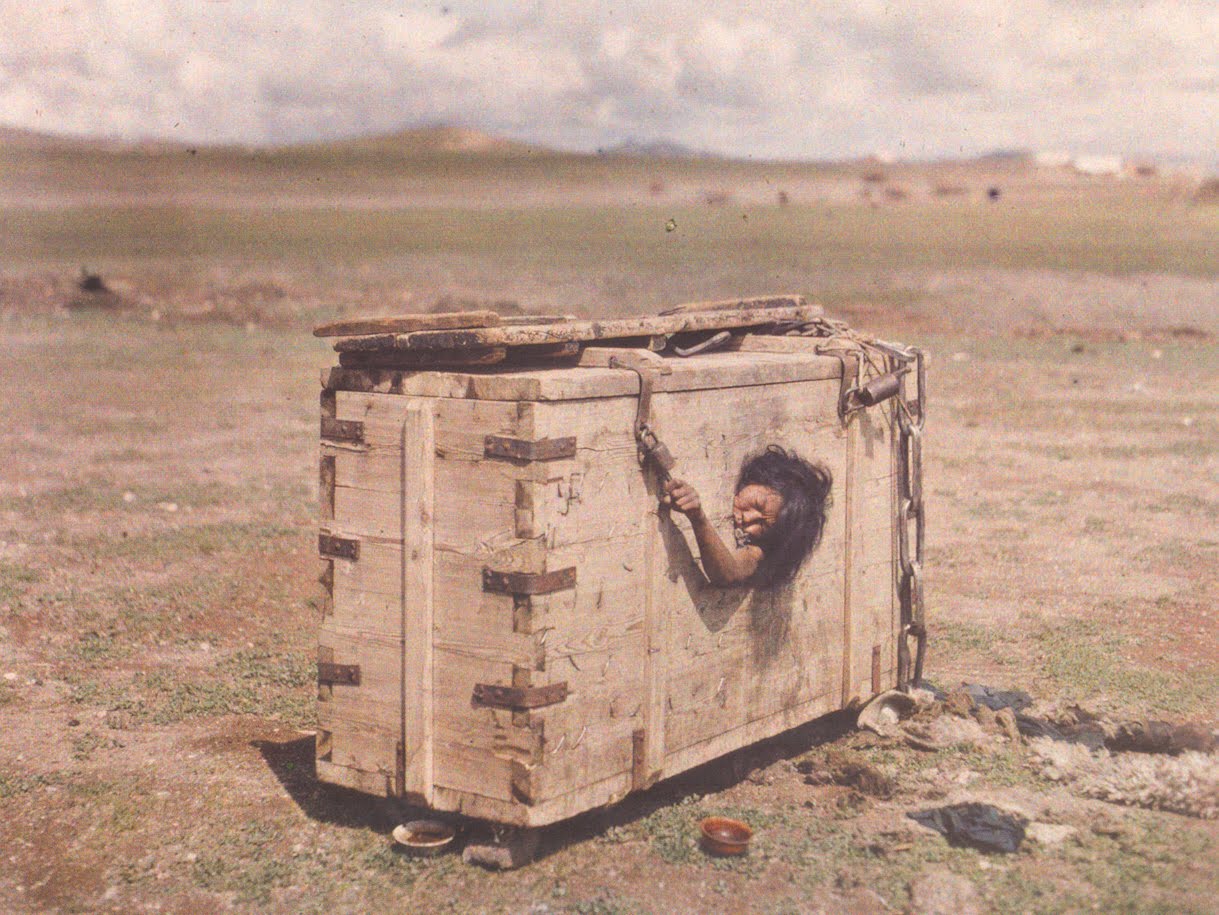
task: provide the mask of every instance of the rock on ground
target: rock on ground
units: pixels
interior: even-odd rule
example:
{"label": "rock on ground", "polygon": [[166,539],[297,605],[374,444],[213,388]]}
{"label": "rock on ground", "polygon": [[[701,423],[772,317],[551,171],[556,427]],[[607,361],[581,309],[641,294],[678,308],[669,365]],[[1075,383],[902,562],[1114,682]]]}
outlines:
{"label": "rock on ground", "polygon": [[977,890],[969,880],[946,869],[931,869],[919,876],[911,883],[911,911],[916,915],[981,915],[982,905]]}

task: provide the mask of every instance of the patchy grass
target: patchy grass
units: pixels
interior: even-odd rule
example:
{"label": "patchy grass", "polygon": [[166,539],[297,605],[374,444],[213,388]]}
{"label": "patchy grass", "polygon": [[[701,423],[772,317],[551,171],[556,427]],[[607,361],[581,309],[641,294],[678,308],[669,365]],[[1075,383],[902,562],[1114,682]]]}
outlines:
{"label": "patchy grass", "polygon": [[165,512],[164,506],[174,506],[173,511],[214,507],[234,503],[241,492],[235,487],[209,482],[190,483],[180,482],[171,485],[134,483],[127,485],[102,477],[93,477],[85,481],[53,488],[25,497],[7,497],[0,500],[0,511],[17,511],[45,517],[54,517],[69,513],[104,512],[118,512],[127,515],[159,510]]}
{"label": "patchy grass", "polygon": [[37,790],[44,787],[57,785],[63,780],[58,773],[15,774],[0,772],[0,799],[8,799]]}
{"label": "patchy grass", "polygon": [[263,823],[249,823],[227,832],[218,843],[224,851],[220,853],[211,853],[198,857],[193,865],[192,874],[194,882],[203,889],[234,893],[238,901],[264,905],[270,902],[273,889],[289,882],[293,875],[293,866],[283,847],[283,834]]}
{"label": "patchy grass", "polygon": [[69,677],[69,700],[76,705],[128,712],[133,723],[163,726],[195,718],[228,715],[251,715],[282,721],[294,727],[310,727],[316,718],[316,663],[311,652],[253,648],[233,653],[203,667],[156,666],[121,677],[104,680]]}
{"label": "patchy grass", "polygon": [[[869,886],[898,911],[909,904],[909,883],[934,866],[973,880],[991,911],[1205,911],[1215,874],[1212,825],[1134,810],[1122,836],[1093,834],[1084,813],[1055,810],[1081,833],[1063,846],[986,859],[931,836],[891,835],[875,826],[939,796],[957,775],[979,790],[1045,797],[1049,788],[1014,749],[928,753],[842,742],[897,778],[894,801],[839,804],[793,775],[765,784],[719,778],[715,790],[666,805],[663,787],[608,830],[559,847],[526,870],[498,875],[464,867],[455,855],[428,861],[395,855],[386,837],[393,818],[376,799],[319,785],[312,772],[312,739],[293,730],[314,725],[314,566],[317,368],[334,355],[299,329],[314,316],[425,308],[442,293],[606,316],[669,302],[764,291],[805,291],[882,336],[979,292],[977,312],[1038,311],[1046,287],[1107,301],[1085,272],[1176,271],[1217,277],[1216,211],[1143,204],[1123,184],[1103,203],[1036,207],[1007,192],[995,207],[837,204],[532,208],[527,210],[282,208],[66,207],[0,219],[0,260],[55,273],[40,318],[16,316],[5,284],[5,339],[17,352],[3,379],[11,400],[0,578],[1,627],[22,686],[0,689],[5,715],[30,707],[86,724],[0,737],[0,834],[17,884],[58,888],[51,902],[0,895],[0,907],[28,910],[448,911],[665,912],[679,893],[700,909],[806,912],[815,895]],[[1214,432],[1215,345],[1083,340],[1023,340],[1001,332],[992,338],[933,337],[926,483],[932,495],[927,571],[932,630],[928,678],[944,673],[1120,711],[1207,712],[1219,690],[1212,664],[1180,676],[1151,651],[1153,632],[1134,632],[1131,610],[1180,617],[1172,637],[1188,641],[1214,603],[1213,578],[1198,574],[1212,554],[1215,503],[1198,481],[1195,457]],[[140,319],[90,313],[50,318],[83,261],[131,290]],[[747,859],[708,859],[697,846],[697,821],[713,813],[740,817],[759,830]],[[216,320],[282,314],[296,333],[151,320],[152,309],[179,314],[206,303],[231,309]],[[1066,285],[983,283],[959,271],[1059,269],[1084,272]],[[1187,297],[1195,308],[1211,288],[1193,279]],[[1124,556],[1129,579],[1107,574],[1114,555]],[[264,176],[284,163],[249,165]],[[181,162],[158,177],[177,182]],[[113,731],[98,722],[115,709]]]}
{"label": "patchy grass", "polygon": [[72,738],[72,758],[78,761],[89,761],[98,750],[111,749],[122,745],[116,738],[102,736],[92,731],[87,731]]}
{"label": "patchy grass", "polygon": [[[1180,674],[1149,668],[1129,658],[1130,636],[1112,625],[1096,620],[1065,620],[1034,633],[1037,671],[1048,689],[1041,690],[1051,695],[1069,696],[1100,709],[1126,708],[1161,714],[1182,715],[1214,712],[1214,698],[1219,694],[1219,672],[1212,668]],[[1105,616],[1111,611],[1102,607]]]}
{"label": "patchy grass", "polygon": [[283,546],[286,539],[301,534],[299,529],[281,523],[258,521],[238,521],[177,526],[125,536],[96,536],[68,540],[64,545],[89,555],[97,561],[136,560],[142,563],[166,562],[197,557],[225,557],[264,553]]}
{"label": "patchy grass", "polygon": [[29,590],[27,586],[39,583],[42,579],[41,572],[28,566],[4,562],[0,564],[0,604],[6,604],[15,601]]}
{"label": "patchy grass", "polygon": [[134,677],[132,685],[138,696],[132,708],[138,720],[162,726],[192,718],[236,714],[276,719],[297,727],[307,727],[314,721],[316,694],[312,687],[316,680],[316,662],[306,653],[276,654],[265,652],[234,655],[217,664],[214,671],[205,670],[192,675],[165,668]]}

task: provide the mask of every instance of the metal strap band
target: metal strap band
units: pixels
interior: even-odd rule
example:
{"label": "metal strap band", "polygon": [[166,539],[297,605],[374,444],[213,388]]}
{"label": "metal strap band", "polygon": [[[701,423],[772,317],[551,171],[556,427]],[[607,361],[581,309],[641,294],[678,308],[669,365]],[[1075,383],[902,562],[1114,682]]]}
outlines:
{"label": "metal strap band", "polygon": [[346,685],[359,686],[361,681],[361,670],[359,665],[345,664],[339,664],[319,661],[317,666],[318,670],[318,683],[325,685]]}
{"label": "metal strap band", "polygon": [[526,710],[548,706],[565,700],[569,693],[567,682],[563,682],[535,687],[512,687],[481,683],[474,686],[473,695],[474,701],[480,705],[515,710]]}
{"label": "metal strap band", "polygon": [[340,558],[354,561],[359,559],[360,545],[359,540],[327,534],[319,534],[318,543],[318,550],[323,558]]}
{"label": "metal strap band", "polygon": [[320,437],[324,440],[354,443],[363,443],[365,432],[364,422],[349,420],[340,420],[322,416],[320,423]]}
{"label": "metal strap band", "polygon": [[575,457],[577,449],[577,437],[547,438],[536,440],[527,440],[495,435],[487,435],[484,441],[484,456],[489,457],[496,457],[527,461],[543,461],[564,458]]}
{"label": "metal strap band", "polygon": [[494,570],[488,567],[483,569],[483,586],[485,591],[519,595],[537,595],[550,593],[575,587],[577,581],[576,566],[542,573],[532,573]]}

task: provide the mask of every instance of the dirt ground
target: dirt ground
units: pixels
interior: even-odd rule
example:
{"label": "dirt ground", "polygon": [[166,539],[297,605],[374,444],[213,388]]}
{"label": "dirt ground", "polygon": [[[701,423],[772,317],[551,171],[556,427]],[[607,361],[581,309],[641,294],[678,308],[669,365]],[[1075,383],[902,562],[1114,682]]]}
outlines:
{"label": "dirt ground", "polygon": [[[392,851],[388,833],[403,815],[380,801],[318,784],[313,771],[317,374],[334,356],[307,332],[312,321],[339,314],[470,303],[604,315],[765,288],[806,293],[862,330],[924,346],[931,355],[927,442],[929,679],[946,687],[965,681],[1029,690],[1044,708],[1074,701],[1101,712],[1214,722],[1219,688],[1219,269],[1214,253],[1186,269],[1094,270],[1075,264],[931,261],[869,265],[850,254],[819,266],[758,250],[703,277],[654,264],[619,250],[599,275],[572,253],[532,262],[482,249],[359,256],[328,264],[251,249],[243,257],[164,253],[92,262],[110,281],[110,299],[89,299],[75,287],[83,245],[68,238],[62,252],[0,259],[0,378],[9,408],[0,443],[0,803],[0,909],[15,912],[409,911],[542,913],[935,911],[934,889],[957,911],[1212,911],[1219,878],[1219,822],[1089,800],[1040,775],[1023,744],[998,740],[926,753],[851,730],[838,718],[810,725],[546,832],[539,861],[502,875],[462,864],[458,856],[408,859]],[[907,811],[959,799],[992,800],[1040,822],[1071,827],[1068,838],[997,856],[953,847],[905,818]],[[809,784],[805,772],[828,748],[851,753],[894,779],[891,797],[867,797],[838,785]],[[710,814],[737,816],[756,827],[755,847],[742,859],[709,859],[695,845],[697,821]]]}

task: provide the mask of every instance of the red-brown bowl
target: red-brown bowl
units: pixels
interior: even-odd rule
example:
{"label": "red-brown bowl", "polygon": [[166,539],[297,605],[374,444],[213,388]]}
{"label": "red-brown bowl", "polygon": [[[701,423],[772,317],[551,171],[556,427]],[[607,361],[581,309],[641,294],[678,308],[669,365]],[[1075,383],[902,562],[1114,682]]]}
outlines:
{"label": "red-brown bowl", "polygon": [[752,829],[745,823],[734,819],[713,816],[703,819],[699,825],[704,849],[710,853],[723,856],[742,855],[746,853],[753,833]]}

